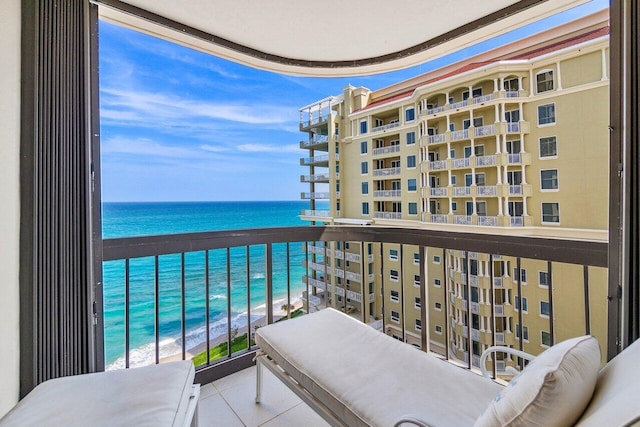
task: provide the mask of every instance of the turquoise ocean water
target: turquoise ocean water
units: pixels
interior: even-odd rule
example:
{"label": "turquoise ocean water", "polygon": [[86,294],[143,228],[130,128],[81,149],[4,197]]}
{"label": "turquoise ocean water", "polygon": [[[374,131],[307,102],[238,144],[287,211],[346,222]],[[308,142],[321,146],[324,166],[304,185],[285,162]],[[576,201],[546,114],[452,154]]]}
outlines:
{"label": "turquoise ocean water", "polygon": [[[109,238],[280,226],[309,225],[298,217],[301,210],[308,207],[308,202],[300,201],[281,202],[213,202],[103,203],[103,238]],[[227,250],[209,251],[209,295],[205,295],[205,252],[188,253],[185,257],[186,309],[186,349],[205,341],[206,336],[205,299],[210,301],[210,337],[226,334],[227,320]],[[155,321],[154,258],[131,259],[130,266],[130,360],[132,366],[151,363],[155,355]],[[104,288],[105,360],[107,367],[124,367],[125,339],[125,265],[124,261],[110,261],[103,264]],[[181,288],[180,255],[168,255],[159,257],[159,313],[160,357],[179,353],[181,348]],[[289,244],[289,280],[287,273],[286,244],[273,245],[273,281],[275,302],[287,298],[287,279],[290,283],[292,299],[299,298],[303,288],[304,260],[303,242]],[[231,319],[234,326],[241,327],[247,325],[247,286],[246,247],[239,247],[230,250],[231,280]],[[252,246],[250,250],[249,283],[251,294],[251,321],[265,312],[265,271],[264,246]]]}

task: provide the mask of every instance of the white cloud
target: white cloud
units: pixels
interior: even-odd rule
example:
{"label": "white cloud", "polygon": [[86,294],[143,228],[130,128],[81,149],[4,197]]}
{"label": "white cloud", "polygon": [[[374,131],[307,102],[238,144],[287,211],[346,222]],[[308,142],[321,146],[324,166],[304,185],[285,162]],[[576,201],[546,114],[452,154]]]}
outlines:
{"label": "white cloud", "polygon": [[212,152],[225,152],[229,151],[228,148],[220,146],[215,146],[207,144],[203,144],[199,148],[205,151]]}
{"label": "white cloud", "polygon": [[259,144],[254,143],[252,144],[241,144],[237,146],[238,150],[244,152],[258,152],[281,153],[285,153],[283,152],[292,153],[290,152],[300,153],[300,147],[294,144],[281,145]]}

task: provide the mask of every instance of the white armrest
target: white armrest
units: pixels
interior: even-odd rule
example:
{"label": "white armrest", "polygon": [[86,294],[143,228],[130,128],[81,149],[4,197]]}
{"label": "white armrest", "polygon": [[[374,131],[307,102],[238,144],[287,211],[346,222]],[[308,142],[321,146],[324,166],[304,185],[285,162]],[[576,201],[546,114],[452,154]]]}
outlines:
{"label": "white armrest", "polygon": [[489,354],[500,352],[510,354],[530,361],[535,359],[535,356],[525,352],[513,349],[509,347],[503,346],[493,346],[486,349],[482,354],[480,360],[480,368],[483,376],[487,378],[491,378],[486,368],[486,360]]}
{"label": "white armrest", "polygon": [[394,427],[399,427],[404,424],[411,424],[415,425],[419,427],[431,427],[430,425],[425,422],[414,416],[405,416],[399,420],[394,423]]}

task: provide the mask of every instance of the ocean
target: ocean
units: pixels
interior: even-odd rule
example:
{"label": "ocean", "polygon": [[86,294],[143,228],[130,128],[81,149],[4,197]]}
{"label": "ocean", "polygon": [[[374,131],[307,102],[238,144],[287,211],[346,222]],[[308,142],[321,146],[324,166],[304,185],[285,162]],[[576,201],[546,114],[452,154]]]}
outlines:
{"label": "ocean", "polygon": [[[302,209],[308,208],[308,201],[277,201],[273,202],[187,202],[103,203],[103,238],[126,237],[264,227],[309,225],[298,217]],[[150,257],[130,260],[130,365],[135,366],[152,363],[155,356],[155,323],[154,258]],[[125,261],[110,261],[103,264],[103,282],[105,362],[107,369],[123,367],[125,350]],[[181,293],[180,254],[161,256],[159,260],[159,310],[160,358],[178,354],[181,350]],[[194,252],[185,255],[186,311],[186,349],[191,348],[205,341],[206,334],[205,311],[205,252]],[[210,307],[210,334],[211,338],[227,333],[227,288],[226,249],[209,251]],[[247,288],[246,249],[242,247],[230,249],[231,281],[231,316],[233,327],[241,328],[247,325]],[[251,322],[265,313],[265,269],[264,246],[252,246],[250,252]],[[273,279],[274,301],[286,302],[287,292],[286,244],[273,245]],[[289,273],[292,300],[299,298],[304,287],[302,280],[305,270],[303,266],[304,255],[303,242],[290,244]]]}

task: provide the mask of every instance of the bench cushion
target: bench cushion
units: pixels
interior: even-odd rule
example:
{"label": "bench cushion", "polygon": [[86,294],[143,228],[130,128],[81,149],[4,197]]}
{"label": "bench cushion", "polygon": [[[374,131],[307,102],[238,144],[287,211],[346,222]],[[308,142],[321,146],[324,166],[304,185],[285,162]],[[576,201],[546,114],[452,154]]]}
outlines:
{"label": "bench cushion", "polygon": [[0,426],[89,426],[180,426],[184,424],[191,389],[195,373],[192,361],[181,361],[132,369],[112,371],[59,378],[47,381],[39,385],[32,391],[0,421]]}
{"label": "bench cushion", "polygon": [[256,343],[290,375],[349,426],[391,426],[399,419],[409,415],[419,418],[431,425],[470,426],[502,388],[491,380],[455,366],[398,341],[379,332],[345,314],[332,309],[327,309],[290,321],[281,322],[257,329]]}
{"label": "bench cushion", "polygon": [[601,356],[598,341],[589,335],[564,341],[544,351],[523,370],[494,400],[476,424],[476,427],[486,427],[499,425],[516,427],[521,426],[569,426],[574,424],[584,410],[592,396],[600,366]]}
{"label": "bench cushion", "polygon": [[583,427],[616,426],[626,426],[640,422],[640,370],[637,365],[640,360],[640,340],[637,340],[609,362],[600,372],[592,399],[582,416],[577,425]]}

